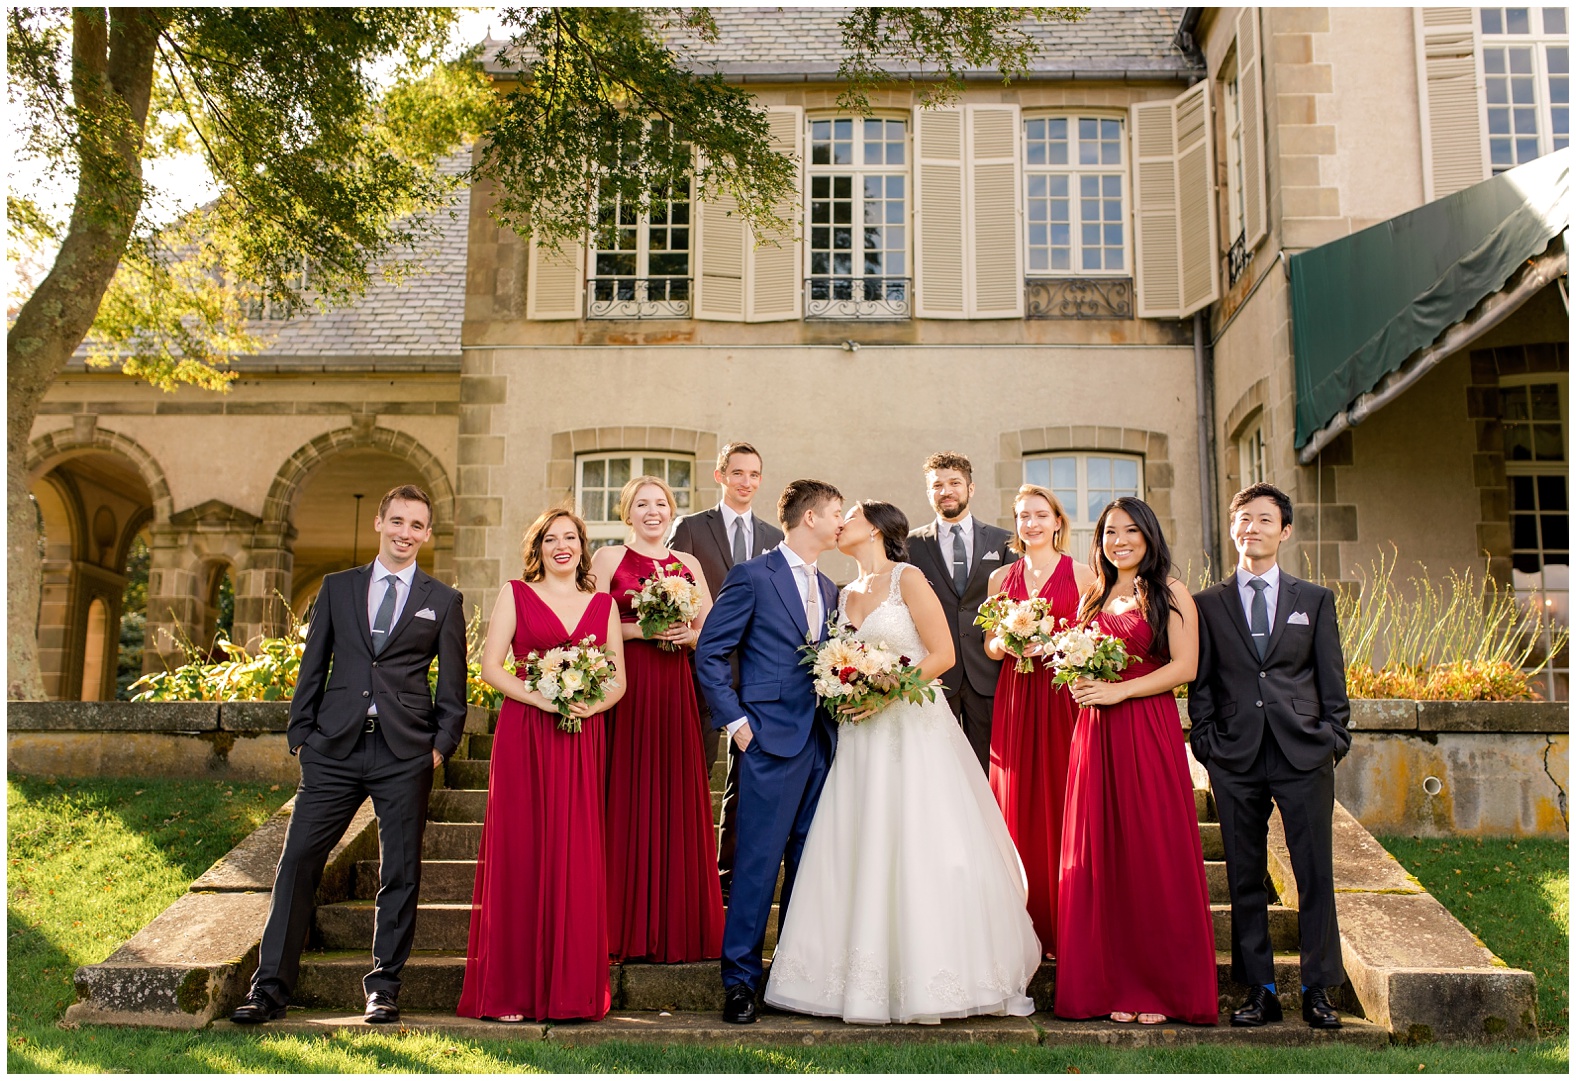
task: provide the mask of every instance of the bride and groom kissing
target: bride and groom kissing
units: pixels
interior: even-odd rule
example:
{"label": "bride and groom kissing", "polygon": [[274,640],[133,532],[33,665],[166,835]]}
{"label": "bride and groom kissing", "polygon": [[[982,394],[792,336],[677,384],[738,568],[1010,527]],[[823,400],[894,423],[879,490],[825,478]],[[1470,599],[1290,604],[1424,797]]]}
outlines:
{"label": "bride and groom kissing", "polygon": [[[924,1022],[982,1014],[1030,1015],[1035,1005],[1025,992],[1043,953],[1026,908],[1027,891],[1016,850],[972,748],[945,701],[895,702],[861,723],[841,725],[817,698],[803,648],[826,640],[830,621],[855,637],[914,657],[924,679],[935,680],[955,665],[953,638],[941,603],[919,569],[905,563],[908,520],[893,504],[866,499],[844,512],[841,492],[826,482],[799,479],[786,487],[777,507],[787,535],[780,546],[730,569],[695,646],[696,677],[716,725],[725,727],[740,758],[737,840],[722,948],[725,1022],[755,1022],[758,995],[777,1008],[865,1023]],[[841,594],[815,563],[834,547],[857,560],[862,574]],[[781,868],[779,935],[769,979],[763,983],[762,953]],[[738,663],[737,689],[730,658]]]}

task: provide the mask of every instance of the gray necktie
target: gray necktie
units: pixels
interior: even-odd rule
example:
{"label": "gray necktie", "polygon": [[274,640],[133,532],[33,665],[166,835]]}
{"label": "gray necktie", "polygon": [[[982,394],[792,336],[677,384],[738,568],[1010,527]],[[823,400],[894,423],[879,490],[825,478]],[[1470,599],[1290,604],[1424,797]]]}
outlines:
{"label": "gray necktie", "polygon": [[819,639],[818,614],[818,589],[816,568],[805,563],[802,567],[806,584],[805,607],[808,633],[814,638]]}
{"label": "gray necktie", "polygon": [[398,579],[396,575],[390,574],[383,579],[385,586],[385,592],[375,617],[372,629],[374,655],[379,655],[387,643],[396,605]]}
{"label": "gray necktie", "polygon": [[1261,661],[1266,654],[1270,632],[1265,591],[1269,585],[1265,580],[1259,577],[1252,577],[1247,584],[1254,592],[1250,607],[1250,629]]}
{"label": "gray necktie", "polygon": [[734,520],[732,555],[732,562],[736,565],[746,561],[748,557],[742,516]]}
{"label": "gray necktie", "polygon": [[968,561],[963,536],[963,526],[955,523],[952,527],[953,544],[952,549],[952,557],[954,581],[956,590],[960,597],[964,594],[969,574]]}

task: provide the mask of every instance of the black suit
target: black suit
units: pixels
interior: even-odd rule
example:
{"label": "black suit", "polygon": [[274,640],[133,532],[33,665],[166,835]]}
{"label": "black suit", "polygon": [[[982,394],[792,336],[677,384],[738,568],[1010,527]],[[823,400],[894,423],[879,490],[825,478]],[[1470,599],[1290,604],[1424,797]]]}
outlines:
{"label": "black suit", "polygon": [[[401,973],[413,943],[421,867],[421,848],[433,773],[432,750],[447,758],[459,747],[466,714],[466,654],[462,594],[416,569],[407,598],[381,652],[374,655],[367,603],[374,564],[326,576],[312,613],[286,735],[291,752],[299,756],[302,776],[277,872],[252,990],[278,1005],[287,1003],[299,971],[299,956],[310,930],[316,892],[327,857],[365,798],[371,797],[379,823],[380,871],[371,969],[363,989],[398,995]],[[439,662],[436,702],[429,691],[426,674],[435,656]],[[367,731],[370,704],[377,706],[376,729]]]}
{"label": "black suit", "polygon": [[[668,544],[671,549],[693,555],[699,562],[708,587],[714,598],[734,564],[732,539],[727,532],[724,516],[720,506],[682,517],[675,522]],[[730,893],[733,859],[736,842],[735,830],[738,798],[739,757],[734,754],[730,741],[729,764],[722,808],[718,863],[724,896]],[[697,698],[708,770],[717,762],[724,729],[712,726],[707,702],[697,679]],[[749,559],[761,555],[782,543],[784,536],[781,530],[763,520],[751,511],[750,518],[752,525]],[[733,686],[737,692],[740,684],[737,658],[732,656]]]}
{"label": "black suit", "polygon": [[989,773],[992,710],[1001,662],[989,659],[984,650],[984,629],[974,623],[980,605],[987,599],[989,578],[995,570],[1019,558],[1009,547],[1010,533],[974,517],[969,574],[961,596],[955,583],[949,537],[944,551],[935,520],[909,533],[909,560],[924,573],[947,615],[953,639],[956,664],[942,676],[947,698],[982,766]]}
{"label": "black suit", "polygon": [[1232,903],[1233,977],[1249,987],[1274,981],[1267,913],[1267,827],[1272,801],[1280,809],[1298,891],[1302,983],[1327,989],[1345,981],[1334,901],[1332,838],[1335,764],[1350,748],[1349,709],[1333,592],[1282,572],[1266,656],[1258,657],[1238,587],[1238,573],[1195,596],[1200,620],[1199,673],[1189,690],[1190,741],[1195,757],[1208,769],[1219,813]]}

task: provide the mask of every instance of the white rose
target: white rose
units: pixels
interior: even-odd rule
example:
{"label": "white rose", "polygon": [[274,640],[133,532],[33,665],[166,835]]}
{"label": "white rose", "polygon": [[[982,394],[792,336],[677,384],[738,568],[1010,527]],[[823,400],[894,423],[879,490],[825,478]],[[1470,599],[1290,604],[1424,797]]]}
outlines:
{"label": "white rose", "polygon": [[572,694],[584,687],[584,678],[581,672],[575,669],[569,669],[562,674],[561,683],[566,694]]}
{"label": "white rose", "polygon": [[560,696],[561,688],[557,680],[551,677],[544,677],[536,681],[535,688],[547,701],[556,701]]}

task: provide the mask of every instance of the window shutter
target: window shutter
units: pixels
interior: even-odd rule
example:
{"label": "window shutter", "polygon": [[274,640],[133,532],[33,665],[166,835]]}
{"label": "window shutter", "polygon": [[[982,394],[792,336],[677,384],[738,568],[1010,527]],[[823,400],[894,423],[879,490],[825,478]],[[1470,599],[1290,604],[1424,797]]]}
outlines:
{"label": "window shutter", "polygon": [[744,274],[746,262],[746,228],[733,195],[718,192],[709,200],[699,202],[697,212],[695,317],[699,319],[725,321],[742,321],[744,317]]}
{"label": "window shutter", "polygon": [[799,168],[793,192],[774,208],[779,217],[791,224],[785,235],[769,237],[751,235],[746,255],[747,305],[746,322],[796,320],[800,318],[802,293],[802,262],[799,235],[802,202],[802,140],[804,128],[803,109],[797,106],[768,108],[772,148],[793,158]]}
{"label": "window shutter", "polygon": [[966,319],[963,163],[964,111],[956,106],[915,110],[915,272],[916,314],[923,318]]}
{"label": "window shutter", "polygon": [[1259,8],[1247,7],[1241,10],[1236,25],[1239,99],[1242,118],[1242,144],[1244,195],[1244,231],[1246,248],[1250,252],[1267,233],[1265,147],[1263,120],[1263,66],[1261,61]]}
{"label": "window shutter", "polygon": [[557,252],[540,245],[533,235],[530,246],[527,286],[527,318],[535,320],[574,320],[582,317],[582,296],[585,273],[585,250],[583,244],[563,242]]}
{"label": "window shutter", "polygon": [[1173,113],[1175,126],[1179,237],[1180,316],[1188,316],[1218,298],[1220,261],[1215,246],[1217,233],[1211,114],[1208,80],[1203,80],[1173,100]]}
{"label": "window shutter", "polygon": [[1020,230],[1021,212],[1019,109],[1016,105],[967,105],[968,187],[969,225],[966,238],[966,282],[968,286],[967,314],[973,318],[1015,318],[1024,315],[1024,295]]}
{"label": "window shutter", "polygon": [[1172,102],[1163,100],[1137,103],[1129,107],[1132,138],[1135,267],[1138,315],[1145,318],[1178,317],[1181,309],[1177,187],[1176,182],[1175,140]]}
{"label": "window shutter", "polygon": [[1133,133],[1135,257],[1139,316],[1144,318],[1185,317],[1218,297],[1219,262],[1214,249],[1216,226],[1208,81],[1202,81],[1172,100],[1137,103],[1129,109]]}
{"label": "window shutter", "polygon": [[1432,201],[1488,178],[1486,139],[1482,109],[1482,82],[1478,70],[1478,34],[1474,8],[1420,8],[1414,10],[1418,70],[1425,201]]}

